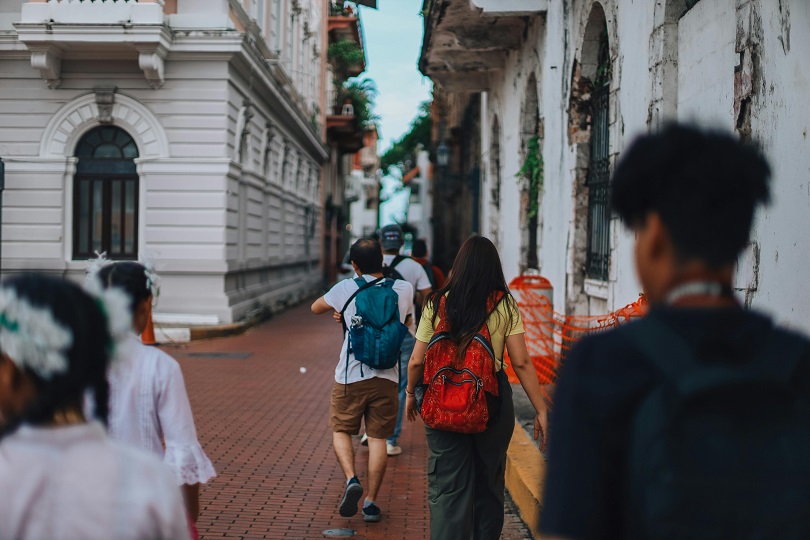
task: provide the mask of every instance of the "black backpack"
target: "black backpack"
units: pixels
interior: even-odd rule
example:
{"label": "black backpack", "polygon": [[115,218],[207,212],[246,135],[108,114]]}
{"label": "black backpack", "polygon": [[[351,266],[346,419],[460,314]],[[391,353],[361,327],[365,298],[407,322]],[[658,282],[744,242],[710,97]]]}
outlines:
{"label": "black backpack", "polygon": [[663,375],[661,381],[641,400],[631,431],[624,518],[629,538],[680,540],[725,539],[810,539],[810,399],[807,388],[800,385],[797,374],[808,350],[808,340],[784,330],[772,329],[751,363],[743,366],[700,362],[692,348],[676,333],[660,321],[649,317],[627,328],[648,361]]}
{"label": "black backpack", "polygon": [[384,264],[382,271],[383,275],[388,278],[393,279],[405,280],[401,273],[396,270],[396,266],[404,260],[408,259],[409,257],[401,255],[397,255],[392,261],[391,264],[386,266]]}

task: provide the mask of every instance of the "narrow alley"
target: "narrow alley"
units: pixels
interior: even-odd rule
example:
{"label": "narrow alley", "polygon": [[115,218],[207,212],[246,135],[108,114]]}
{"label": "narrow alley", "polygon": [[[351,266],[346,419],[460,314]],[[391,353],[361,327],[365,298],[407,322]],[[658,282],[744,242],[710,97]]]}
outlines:
{"label": "narrow alley", "polygon": [[[355,529],[355,538],[378,539],[421,539],[429,537],[426,476],[427,449],[422,424],[408,424],[401,440],[404,454],[389,459],[388,470],[378,501],[384,513],[382,523],[366,524],[360,515],[342,519],[337,512],[344,480],[331,448],[331,433],[327,425],[328,399],[340,342],[340,328],[328,317],[314,317],[305,304],[289,310],[242,336],[194,343],[186,347],[165,347],[181,363],[201,440],[219,475],[201,491],[200,539],[223,538],[322,539],[328,529]],[[503,539],[530,539],[529,533],[512,508],[507,509]],[[367,451],[356,443],[358,476],[366,480]]]}

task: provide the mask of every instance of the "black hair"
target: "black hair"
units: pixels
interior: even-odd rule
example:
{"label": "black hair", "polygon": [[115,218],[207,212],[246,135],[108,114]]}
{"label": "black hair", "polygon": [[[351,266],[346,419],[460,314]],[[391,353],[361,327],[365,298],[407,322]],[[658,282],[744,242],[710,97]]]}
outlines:
{"label": "black hair", "polygon": [[[450,338],[458,345],[460,356],[490,316],[488,302],[494,293],[499,291],[509,296],[509,291],[505,278],[497,249],[490,240],[482,236],[472,236],[463,243],[454,261],[447,283],[441,288],[431,293],[426,301],[432,303],[433,313],[432,324],[436,326],[441,299],[446,295],[446,312]],[[504,298],[508,322],[514,320],[516,307],[512,299]]]}
{"label": "black hair", "polygon": [[350,260],[356,264],[360,271],[364,274],[373,274],[382,272],[383,260],[383,256],[380,244],[378,240],[371,238],[361,238],[354,243],[350,249]]}
{"label": "black hair", "polygon": [[[92,390],[95,417],[106,424],[108,412],[109,387],[106,375],[112,347],[112,342],[106,317],[96,301],[77,285],[71,282],[35,273],[24,273],[5,279],[0,287],[14,290],[18,298],[23,299],[33,306],[48,310],[57,322],[72,333],[72,342],[67,352],[68,370],[63,373],[55,373],[47,380],[28,368],[23,370],[36,387],[36,397],[18,417],[7,418],[0,432],[0,438],[13,432],[23,423],[35,425],[49,423],[57,411],[70,407],[82,409],[86,392]],[[32,332],[34,329],[20,328],[20,332]]]}
{"label": "black hair", "polygon": [[412,247],[412,256],[420,258],[427,256],[427,245],[425,239],[414,239]]}
{"label": "black hair", "polygon": [[612,182],[611,204],[622,220],[631,227],[639,227],[650,213],[658,213],[671,238],[677,255],[681,261],[700,260],[711,268],[720,268],[732,264],[748,244],[755,210],[758,204],[769,202],[770,167],[760,151],[750,144],[744,144],[730,134],[708,131],[694,127],[672,124],[657,133],[639,137],[624,154],[617,167]]}
{"label": "black hair", "polygon": [[98,276],[104,288],[117,287],[123,290],[130,299],[130,309],[134,315],[135,309],[138,305],[152,295],[152,291],[148,284],[148,279],[146,269],[142,264],[132,261],[120,261],[105,266],[99,270]]}

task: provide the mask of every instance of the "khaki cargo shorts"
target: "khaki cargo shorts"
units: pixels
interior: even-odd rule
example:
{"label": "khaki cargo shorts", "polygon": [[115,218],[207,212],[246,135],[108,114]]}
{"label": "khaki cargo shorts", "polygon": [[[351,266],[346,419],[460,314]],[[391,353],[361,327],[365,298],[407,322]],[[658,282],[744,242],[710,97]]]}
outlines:
{"label": "khaki cargo shorts", "polygon": [[354,436],[360,433],[361,420],[365,420],[366,432],[370,438],[384,439],[393,435],[396,424],[398,409],[398,384],[390,380],[377,377],[368,379],[346,385],[335,382],[333,387],[330,404],[330,412],[329,425],[333,432],[344,432]]}

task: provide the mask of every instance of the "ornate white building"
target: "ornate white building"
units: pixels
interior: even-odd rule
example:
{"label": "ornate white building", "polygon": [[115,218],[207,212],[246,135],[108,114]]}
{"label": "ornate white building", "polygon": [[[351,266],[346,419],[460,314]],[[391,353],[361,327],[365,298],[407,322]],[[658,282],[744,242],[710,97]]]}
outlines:
{"label": "ornate white building", "polygon": [[155,259],[163,280],[159,312],[205,315],[230,323],[257,307],[279,308],[310,293],[322,284],[323,203],[336,161],[327,145],[327,41],[329,17],[327,0],[64,0],[34,1],[8,0],[0,3],[0,156],[6,164],[6,187],[2,219],[2,272],[38,270],[80,277],[94,251],[104,251],[112,258],[130,259],[146,253]]}

